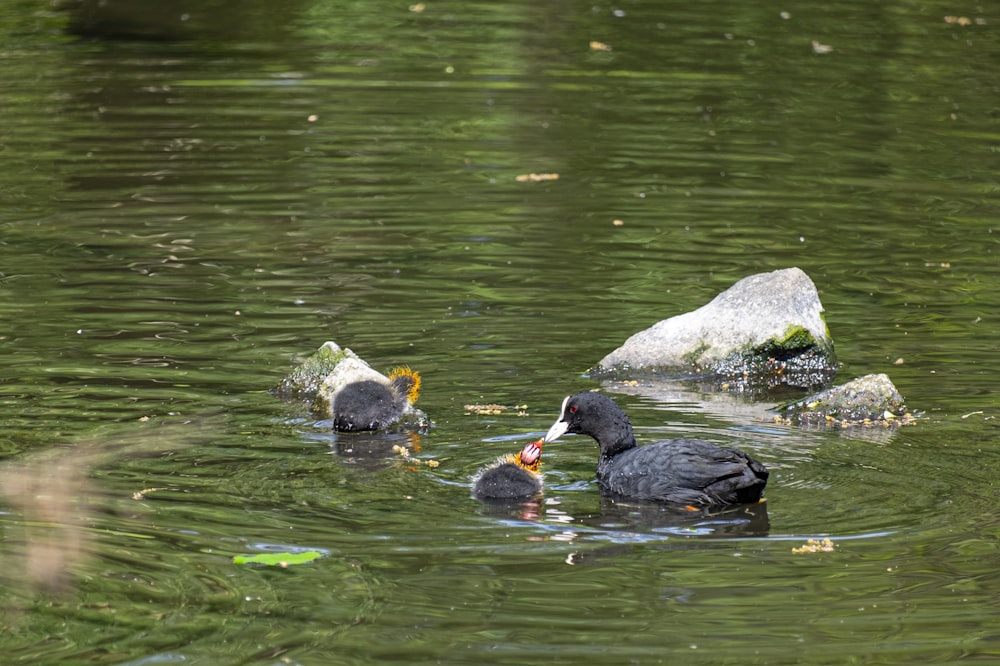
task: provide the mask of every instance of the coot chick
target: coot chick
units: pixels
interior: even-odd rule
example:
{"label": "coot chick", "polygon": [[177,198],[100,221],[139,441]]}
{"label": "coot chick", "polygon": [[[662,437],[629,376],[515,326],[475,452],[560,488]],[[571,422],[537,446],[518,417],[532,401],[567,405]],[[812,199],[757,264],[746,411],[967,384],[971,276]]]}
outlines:
{"label": "coot chick", "polygon": [[707,506],[757,502],[761,499],[769,474],[765,466],[739,450],[696,439],[673,439],[639,447],[636,442],[631,424],[626,414],[614,401],[601,393],[583,392],[564,398],[559,417],[543,439],[544,444],[553,441],[567,432],[590,435],[600,445],[600,457],[596,474],[600,487],[608,494],[636,499],[657,500],[697,506]]}
{"label": "coot chick", "polygon": [[346,385],[336,393],[333,403],[333,424],[335,429],[341,431],[370,431],[383,429],[398,421],[418,398],[421,381],[418,373],[407,368],[397,368],[388,375],[389,383],[385,384],[372,380],[363,380]]}
{"label": "coot chick", "polygon": [[492,464],[480,470],[473,482],[473,495],[479,500],[511,500],[532,498],[542,490],[542,477],[540,473],[540,467],[543,439],[528,443],[519,453],[501,456]]}

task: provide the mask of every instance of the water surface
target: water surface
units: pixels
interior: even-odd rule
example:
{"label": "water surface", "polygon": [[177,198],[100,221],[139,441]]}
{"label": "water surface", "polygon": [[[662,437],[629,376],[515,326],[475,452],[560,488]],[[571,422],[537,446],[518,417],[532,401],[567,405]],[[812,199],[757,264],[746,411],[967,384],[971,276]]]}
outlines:
{"label": "water surface", "polygon": [[[212,2],[166,10],[144,1],[134,13],[87,0],[55,8],[21,0],[0,8],[3,72],[0,76],[0,398],[4,413],[0,557],[4,663],[510,663],[937,663],[1000,660],[1000,521],[996,519],[998,334],[997,41],[993,17],[944,4],[834,2],[821,7],[663,4],[426,3]],[[698,306],[745,275],[796,265],[808,272],[820,290],[845,380],[870,372],[888,372],[921,421],[898,431],[810,431],[771,423],[764,404],[682,388],[604,386],[630,413],[642,443],[687,433],[746,448],[773,469],[766,507],[687,519],[661,507],[616,505],[601,499],[593,479],[596,445],[578,436],[547,446],[545,502],[497,512],[469,498],[468,479],[481,465],[545,432],[566,393],[599,386],[584,371],[635,331]],[[267,391],[327,338],[350,347],[380,370],[406,363],[424,375],[420,405],[436,423],[431,431],[363,442],[341,435]],[[233,556],[312,550],[323,558],[286,569],[236,566]],[[524,415],[475,416],[465,404],[528,405]],[[834,552],[795,555],[791,550],[826,535]],[[535,173],[559,179],[522,183],[516,176]]]}

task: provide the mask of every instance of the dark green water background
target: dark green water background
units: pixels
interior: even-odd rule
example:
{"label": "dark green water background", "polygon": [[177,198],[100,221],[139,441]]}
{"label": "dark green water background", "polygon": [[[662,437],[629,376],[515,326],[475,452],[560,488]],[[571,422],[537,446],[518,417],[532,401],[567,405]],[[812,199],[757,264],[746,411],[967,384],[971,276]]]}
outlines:
{"label": "dark green water background", "polygon": [[[3,664],[777,664],[1000,663],[1000,437],[997,396],[1000,313],[1000,16],[990,4],[849,0],[820,3],[536,2],[381,2],[161,2],[9,0],[0,5],[0,600]],[[683,522],[659,510],[603,503],[593,481],[596,446],[573,437],[546,447],[544,504],[492,513],[468,496],[469,476],[484,463],[546,430],[566,393],[598,386],[583,372],[636,330],[701,305],[745,275],[795,265],[808,272],[819,288],[846,379],[886,371],[923,419],[897,432],[810,431],[767,423],[765,407],[732,397],[640,387],[613,393],[635,421],[640,441],[690,433],[750,450],[773,470],[765,516],[727,515]],[[427,435],[394,438],[439,467],[342,453],[353,444],[267,393],[294,364],[329,338],[350,347],[380,370],[407,363],[425,377],[420,405],[437,424]],[[317,549],[324,558],[286,569],[237,566],[232,556]],[[528,404],[527,415],[472,416],[463,404]],[[833,553],[792,554],[792,548],[823,535],[836,542]],[[526,173],[558,173],[557,181],[517,182]]]}

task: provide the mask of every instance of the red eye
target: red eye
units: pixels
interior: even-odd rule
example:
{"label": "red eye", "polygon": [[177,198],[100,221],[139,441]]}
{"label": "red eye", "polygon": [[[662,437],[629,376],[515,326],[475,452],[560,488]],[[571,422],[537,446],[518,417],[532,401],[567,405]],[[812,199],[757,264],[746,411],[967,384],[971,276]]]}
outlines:
{"label": "red eye", "polygon": [[576,405],[571,405],[569,409],[569,411],[571,414],[575,414],[577,412],[578,408]]}

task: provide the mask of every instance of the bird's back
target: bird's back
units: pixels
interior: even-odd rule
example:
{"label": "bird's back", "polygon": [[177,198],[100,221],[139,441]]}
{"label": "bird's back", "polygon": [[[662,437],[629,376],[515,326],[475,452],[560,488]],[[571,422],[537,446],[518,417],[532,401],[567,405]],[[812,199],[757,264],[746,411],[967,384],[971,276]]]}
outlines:
{"label": "bird's back", "polygon": [[762,464],[738,450],[695,439],[675,439],[633,448],[600,461],[597,474],[599,482],[609,493],[640,499],[650,499],[700,505],[755,502],[760,500],[769,474]]}
{"label": "bird's back", "polygon": [[398,418],[402,411],[399,398],[385,385],[375,381],[365,380],[350,384],[342,389],[335,397],[333,406],[334,418],[334,427],[339,430],[353,431],[362,430],[376,430],[386,427]]}
{"label": "bird's back", "polygon": [[507,462],[487,469],[476,479],[473,485],[473,494],[479,499],[512,499],[529,497],[539,492],[541,488],[541,484],[537,477],[521,467],[511,462]]}

